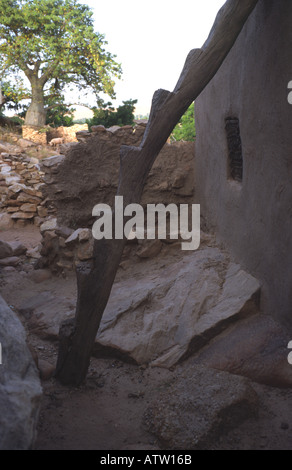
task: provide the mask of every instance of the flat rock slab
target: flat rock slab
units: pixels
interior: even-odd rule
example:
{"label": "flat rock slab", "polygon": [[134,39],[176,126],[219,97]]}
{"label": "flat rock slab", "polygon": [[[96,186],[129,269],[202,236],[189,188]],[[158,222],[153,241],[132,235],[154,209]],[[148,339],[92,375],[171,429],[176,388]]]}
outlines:
{"label": "flat rock slab", "polygon": [[136,282],[134,278],[128,278],[114,285],[110,299],[104,314],[96,340],[96,354],[101,347],[121,352],[139,364],[150,364],[169,368],[199,349],[233,322],[238,319],[257,312],[257,300],[260,288],[258,281],[229,260],[228,256],[217,248],[207,247],[183,257],[180,261],[154,271],[145,269],[145,276]]}
{"label": "flat rock slab", "polygon": [[248,418],[256,419],[258,410],[258,401],[257,394],[246,379],[226,373],[196,366],[189,369],[177,376],[169,386],[167,393],[163,393],[149,406],[144,415],[144,423],[148,431],[155,435],[159,440],[164,449],[179,450],[208,450],[220,436],[237,427]]}

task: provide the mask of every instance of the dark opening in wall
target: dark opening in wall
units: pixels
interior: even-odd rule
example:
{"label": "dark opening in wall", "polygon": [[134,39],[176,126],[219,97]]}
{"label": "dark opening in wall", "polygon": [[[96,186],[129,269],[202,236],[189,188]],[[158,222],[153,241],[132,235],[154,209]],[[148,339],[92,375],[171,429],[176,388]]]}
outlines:
{"label": "dark opening in wall", "polygon": [[242,182],[243,172],[243,163],[242,148],[240,132],[239,122],[238,118],[234,117],[229,117],[225,119],[225,127],[227,138],[228,147],[229,163],[229,177],[237,181]]}

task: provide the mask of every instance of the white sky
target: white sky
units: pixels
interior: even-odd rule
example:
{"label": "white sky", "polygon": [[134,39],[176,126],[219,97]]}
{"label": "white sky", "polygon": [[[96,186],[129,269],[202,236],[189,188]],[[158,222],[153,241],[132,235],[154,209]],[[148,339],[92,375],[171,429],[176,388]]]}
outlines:
{"label": "white sky", "polygon": [[[115,107],[119,106],[124,101],[130,99],[138,99],[135,114],[147,114],[150,110],[152,97],[155,90],[162,88],[172,91],[183,67],[186,56],[191,49],[201,47],[208,35],[218,11],[225,1],[221,0],[148,0],[139,2],[135,0],[80,0],[94,10],[95,27],[96,31],[105,35],[108,51],[117,56],[116,61],[121,63],[123,71],[122,80],[117,82],[115,87],[116,95],[116,100],[112,102]],[[108,97],[103,98],[109,101]]]}

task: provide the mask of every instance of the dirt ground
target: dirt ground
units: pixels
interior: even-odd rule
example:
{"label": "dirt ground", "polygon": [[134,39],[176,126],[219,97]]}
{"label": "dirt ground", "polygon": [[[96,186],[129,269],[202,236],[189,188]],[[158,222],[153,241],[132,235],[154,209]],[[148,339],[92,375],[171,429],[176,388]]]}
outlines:
{"label": "dirt ground", "polygon": [[[38,426],[37,439],[34,448],[38,450],[148,450],[161,449],[158,439],[147,431],[143,423],[143,415],[152,400],[162,392],[171,391],[171,381],[182,368],[187,368],[195,358],[191,357],[184,363],[170,370],[158,368],[142,367],[125,363],[115,358],[92,358],[86,383],[78,388],[62,387],[53,376],[47,380],[42,379],[43,397]],[[250,450],[254,449],[271,450],[292,450],[292,390],[273,387],[256,383],[251,383],[259,397],[259,414],[257,418],[248,420],[227,434],[220,437],[211,449]],[[15,309],[16,302],[44,291],[49,291],[65,295],[74,300],[76,296],[76,287],[74,273],[67,278],[55,277],[36,283],[31,279],[33,268],[27,261],[22,267],[17,267],[15,271],[3,269],[0,274],[0,286],[1,294],[9,305]],[[56,365],[58,343],[41,340],[33,331],[27,329],[28,342],[36,352],[40,363],[45,364],[44,373],[49,370],[49,365]],[[1,232],[0,239],[8,241],[19,240],[29,248],[37,245],[40,241],[39,230],[32,225],[22,229]],[[22,321],[26,327],[25,318],[21,317]]]}

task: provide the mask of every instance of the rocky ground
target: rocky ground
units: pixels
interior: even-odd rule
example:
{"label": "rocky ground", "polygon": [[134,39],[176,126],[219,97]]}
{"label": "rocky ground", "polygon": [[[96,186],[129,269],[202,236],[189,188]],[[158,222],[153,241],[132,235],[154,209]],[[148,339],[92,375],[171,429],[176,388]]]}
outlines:
{"label": "rocky ground", "polygon": [[[196,255],[182,252],[178,246],[164,246],[156,257],[143,259],[134,254],[123,261],[119,270],[105,321],[92,358],[86,383],[74,389],[60,385],[53,376],[57,355],[57,326],[61,318],[74,312],[76,293],[75,274],[52,276],[48,270],[34,270],[32,258],[20,253],[16,257],[20,260],[13,266],[1,266],[1,295],[17,314],[26,328],[28,339],[40,372],[43,390],[43,396],[35,449],[93,449],[98,450],[147,449],[292,449],[292,368],[287,362],[289,334],[282,328],[258,309],[256,281],[233,266],[228,254],[215,245],[211,237],[205,236],[201,249]],[[41,238],[38,227],[30,224],[22,228],[12,228],[1,232],[1,241],[22,243],[29,251],[39,244]],[[195,264],[194,255],[199,260],[198,277],[204,269],[208,274],[198,292],[201,296],[196,315],[208,336],[195,329],[188,334],[191,320],[188,315],[188,303],[195,303],[191,293],[198,279],[189,277]],[[201,292],[210,285],[216,294],[216,304]],[[237,291],[243,286],[235,304],[231,300],[230,288]],[[184,284],[186,291],[180,295],[187,299],[186,303],[179,303],[180,290]],[[207,320],[206,313],[208,309],[213,311],[211,325]],[[181,310],[180,321],[174,314],[179,305]],[[140,328],[143,333],[141,341],[135,340]],[[128,305],[126,300],[133,297],[136,291],[136,300]],[[239,284],[229,283],[237,277]],[[163,328],[168,332],[163,338]],[[118,312],[117,301],[122,308]],[[142,316],[148,320],[142,324]]]}

